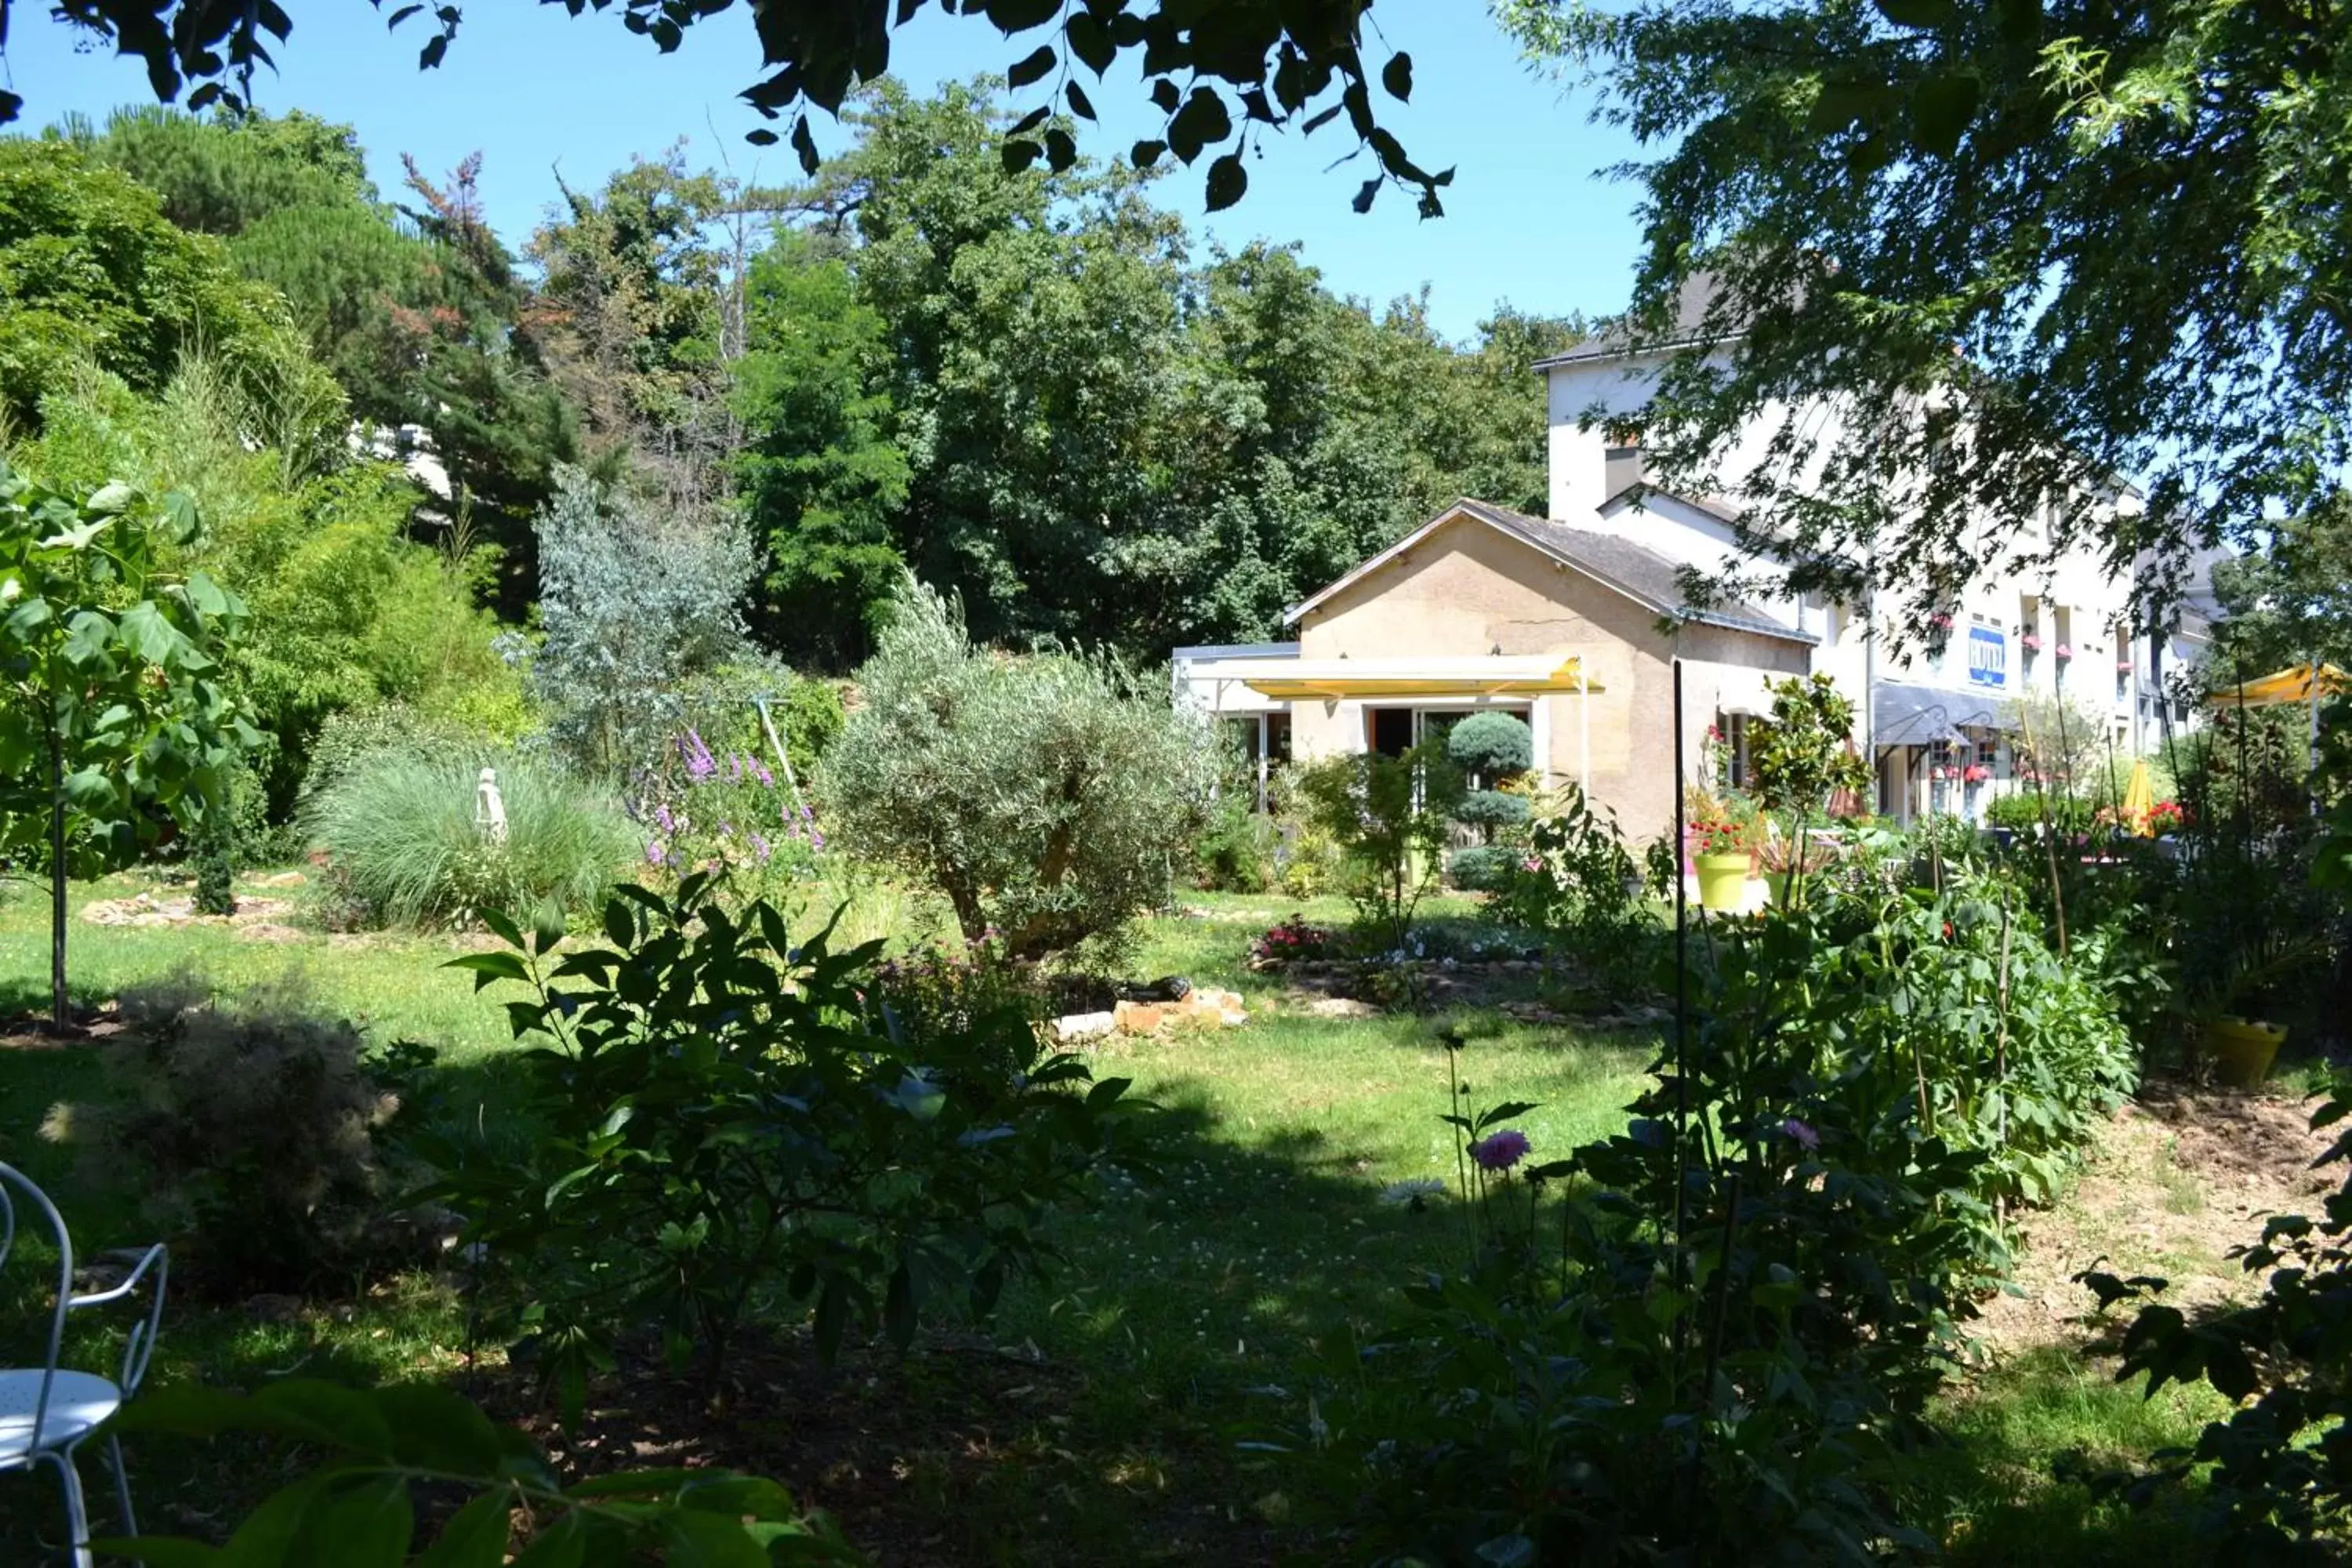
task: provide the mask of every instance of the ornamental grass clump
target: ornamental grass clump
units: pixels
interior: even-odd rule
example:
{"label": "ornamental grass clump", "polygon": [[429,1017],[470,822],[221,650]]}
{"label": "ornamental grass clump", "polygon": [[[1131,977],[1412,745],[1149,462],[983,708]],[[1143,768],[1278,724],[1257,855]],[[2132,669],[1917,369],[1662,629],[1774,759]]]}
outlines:
{"label": "ornamental grass clump", "polygon": [[499,753],[492,761],[507,818],[503,841],[476,822],[480,766],[475,755],[383,751],[357,761],[325,784],[307,805],[302,823],[327,857],[333,920],[360,927],[426,927],[470,924],[484,911],[549,908],[563,913],[589,908],[644,848],[614,793],[542,758]]}

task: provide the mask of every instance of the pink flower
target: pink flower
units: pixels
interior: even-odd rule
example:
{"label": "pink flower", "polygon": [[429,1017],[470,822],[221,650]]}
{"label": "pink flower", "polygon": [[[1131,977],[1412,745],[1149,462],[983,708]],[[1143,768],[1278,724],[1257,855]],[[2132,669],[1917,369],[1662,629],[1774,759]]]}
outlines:
{"label": "pink flower", "polygon": [[1529,1141],[1524,1132],[1515,1129],[1506,1129],[1473,1143],[1470,1148],[1471,1156],[1483,1169],[1493,1172],[1507,1171],[1527,1156],[1530,1149]]}
{"label": "pink flower", "polygon": [[1538,857],[1532,854],[1523,858],[1522,868],[1528,873],[1540,873],[1544,868],[1544,861]]}

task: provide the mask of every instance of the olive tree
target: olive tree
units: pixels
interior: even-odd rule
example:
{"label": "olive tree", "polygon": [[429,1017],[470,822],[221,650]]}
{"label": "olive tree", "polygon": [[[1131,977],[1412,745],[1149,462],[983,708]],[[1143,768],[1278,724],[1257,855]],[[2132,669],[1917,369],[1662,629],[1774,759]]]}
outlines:
{"label": "olive tree", "polygon": [[856,677],[866,698],[827,754],[821,778],[839,845],[927,880],[947,898],[967,939],[996,941],[1009,956],[1030,958],[1070,949],[1089,939],[1119,939],[1137,914],[1166,900],[1176,858],[1207,817],[1216,752],[1201,724],[1111,657],[1054,649],[1018,658],[971,646],[957,605],[911,579],[898,595],[876,654]]}
{"label": "olive tree", "polygon": [[77,497],[25,479],[0,460],[0,854],[16,862],[46,863],[50,886],[52,1021],[60,1034],[71,1028],[67,984],[67,878],[124,863],[170,818],[194,829],[212,810],[226,810],[225,772],[261,739],[233,701],[216,655],[245,613],[243,604],[198,571],[178,579],[156,570],[152,524],[159,519],[185,544],[200,531],[195,505],[177,491],[156,503],[119,481]]}

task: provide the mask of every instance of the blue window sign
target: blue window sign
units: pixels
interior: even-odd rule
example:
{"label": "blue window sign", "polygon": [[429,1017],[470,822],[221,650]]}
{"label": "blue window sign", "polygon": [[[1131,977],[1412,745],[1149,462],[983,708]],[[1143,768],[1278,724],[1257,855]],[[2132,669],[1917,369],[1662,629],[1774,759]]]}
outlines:
{"label": "blue window sign", "polygon": [[2006,688],[2006,641],[2003,632],[1981,625],[1969,626],[1968,655],[1969,679],[1973,686]]}

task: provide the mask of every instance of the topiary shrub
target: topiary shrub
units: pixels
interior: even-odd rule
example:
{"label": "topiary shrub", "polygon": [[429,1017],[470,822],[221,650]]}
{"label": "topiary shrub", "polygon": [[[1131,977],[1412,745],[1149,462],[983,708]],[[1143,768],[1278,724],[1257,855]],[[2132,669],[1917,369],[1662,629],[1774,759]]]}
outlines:
{"label": "topiary shrub", "polygon": [[[330,912],[342,924],[422,926],[469,923],[485,910],[574,911],[593,907],[621,869],[643,857],[645,842],[611,791],[541,759],[511,754],[392,751],[370,753],[338,774],[309,802],[303,824],[329,858],[329,884],[341,907]],[[503,844],[487,838],[474,820],[479,768],[485,756],[496,769],[509,827]]]}
{"label": "topiary shrub", "polygon": [[1530,803],[1527,795],[1494,790],[1469,791],[1454,809],[1453,817],[1457,822],[1478,828],[1490,843],[1498,831],[1524,826],[1530,818]]}
{"label": "topiary shrub", "polygon": [[1465,891],[1500,892],[1508,884],[1514,870],[1524,856],[1524,851],[1511,847],[1487,844],[1473,846],[1455,850],[1448,861],[1448,877],[1454,887]]}
{"label": "topiary shrub", "polygon": [[1475,713],[1454,724],[1446,736],[1446,749],[1449,759],[1465,773],[1491,787],[1506,778],[1529,771],[1534,764],[1532,731],[1527,722],[1510,713],[1490,710]]}
{"label": "topiary shrub", "polygon": [[1114,659],[1057,651],[1013,659],[970,645],[958,611],[934,592],[910,581],[859,680],[866,698],[829,752],[819,780],[842,847],[925,879],[945,895],[967,940],[997,939],[1007,954],[1027,958],[1067,950],[1091,939],[1119,940],[1139,912],[1167,901],[1173,872],[1209,807],[1217,759],[1196,721]]}

